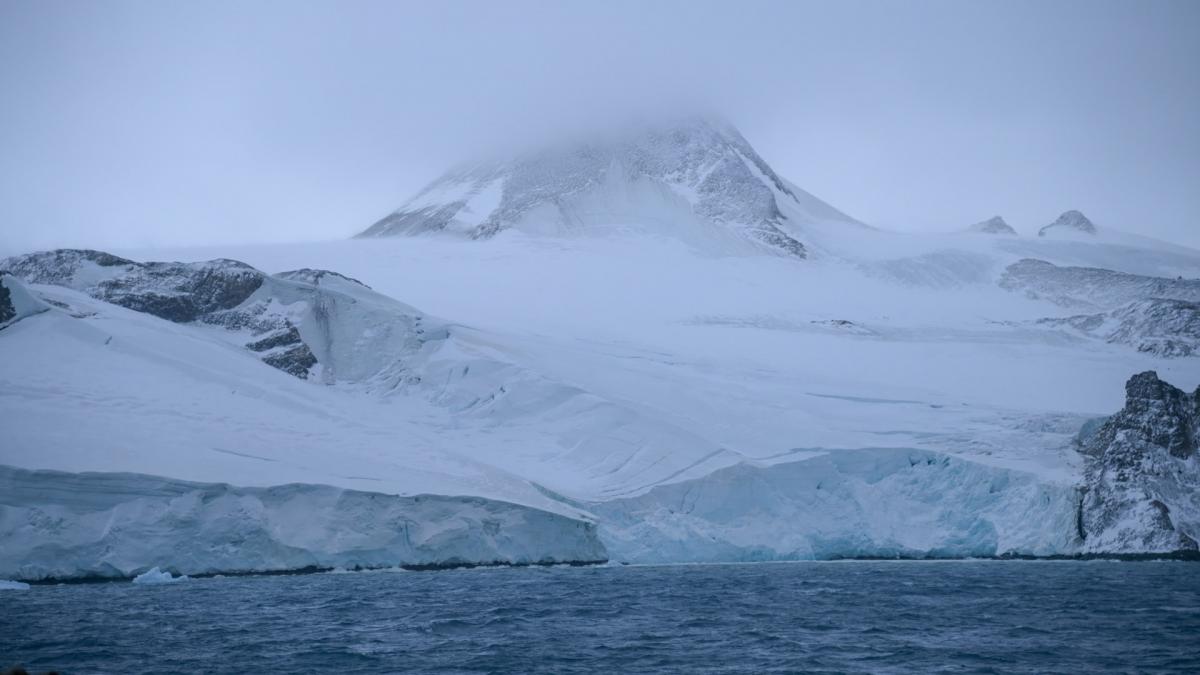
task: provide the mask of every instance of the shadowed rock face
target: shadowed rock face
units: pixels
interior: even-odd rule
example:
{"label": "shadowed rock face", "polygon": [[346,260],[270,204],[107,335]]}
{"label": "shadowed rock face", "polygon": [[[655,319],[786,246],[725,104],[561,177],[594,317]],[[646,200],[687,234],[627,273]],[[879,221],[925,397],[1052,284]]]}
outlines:
{"label": "shadowed rock face", "polygon": [[10,293],[8,289],[3,282],[3,273],[0,271],[0,324],[8,321],[16,316],[16,310],[12,303]]}
{"label": "shadowed rock face", "polygon": [[1085,455],[1085,493],[1081,507],[1080,526],[1087,550],[1099,552],[1165,552],[1198,549],[1196,538],[1200,533],[1200,461],[1196,455],[1200,439],[1200,389],[1191,395],[1159,379],[1153,370],[1134,375],[1126,384],[1126,405],[1086,438],[1080,438],[1079,451]]}

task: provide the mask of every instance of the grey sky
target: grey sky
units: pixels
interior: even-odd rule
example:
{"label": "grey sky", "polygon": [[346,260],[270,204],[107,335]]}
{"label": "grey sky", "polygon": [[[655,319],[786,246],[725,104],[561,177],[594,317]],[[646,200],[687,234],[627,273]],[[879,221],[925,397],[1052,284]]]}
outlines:
{"label": "grey sky", "polygon": [[1027,234],[1068,208],[1080,208],[1099,224],[1200,246],[1200,2],[585,2],[74,2],[6,0],[0,8],[0,252],[65,245],[102,247],[334,238],[360,231],[456,161],[577,124],[639,111],[695,105],[716,107],[734,122],[778,172],[850,214],[875,225],[906,230],[951,230],[999,213]]}

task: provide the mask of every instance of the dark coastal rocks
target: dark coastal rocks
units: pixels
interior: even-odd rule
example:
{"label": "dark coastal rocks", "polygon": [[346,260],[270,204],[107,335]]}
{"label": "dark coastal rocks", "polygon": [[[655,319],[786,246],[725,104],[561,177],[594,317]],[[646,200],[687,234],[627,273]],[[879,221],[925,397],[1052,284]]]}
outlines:
{"label": "dark coastal rocks", "polygon": [[0,272],[0,324],[4,323],[16,317],[16,310],[12,302],[11,294],[6,285],[5,275]]}
{"label": "dark coastal rocks", "polygon": [[1080,512],[1080,530],[1086,550],[1094,552],[1164,552],[1198,550],[1197,539],[1200,535],[1200,464],[1196,455],[1200,441],[1200,387],[1191,395],[1159,379],[1153,370],[1134,375],[1126,384],[1126,406],[1080,440],[1078,450],[1085,456],[1084,491]]}

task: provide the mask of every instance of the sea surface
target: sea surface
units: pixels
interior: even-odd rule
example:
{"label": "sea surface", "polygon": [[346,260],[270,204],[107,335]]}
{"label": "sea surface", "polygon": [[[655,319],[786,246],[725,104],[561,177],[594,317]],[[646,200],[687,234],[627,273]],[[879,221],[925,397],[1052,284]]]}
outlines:
{"label": "sea surface", "polygon": [[1200,562],[897,561],[722,565],[468,569],[430,572],[365,572],[193,579],[164,585],[140,585],[127,582],[41,586],[0,593],[0,669],[19,663],[34,671],[54,669],[64,673],[302,673],[637,673],[946,672],[961,673],[1200,672]]}

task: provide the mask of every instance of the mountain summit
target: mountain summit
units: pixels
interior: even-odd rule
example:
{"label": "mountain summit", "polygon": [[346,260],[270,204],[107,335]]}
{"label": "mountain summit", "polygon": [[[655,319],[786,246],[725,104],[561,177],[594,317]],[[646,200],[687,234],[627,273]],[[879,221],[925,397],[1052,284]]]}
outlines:
{"label": "mountain summit", "polygon": [[804,226],[822,222],[859,223],[850,217],[778,176],[731,124],[706,118],[690,118],[670,124],[647,126],[526,154],[508,161],[488,162],[449,171],[410,200],[357,236],[368,237],[444,233],[482,240],[509,229],[542,234],[600,233],[631,230],[678,238],[699,247],[722,252],[768,251],[800,257],[807,255],[802,239]]}
{"label": "mountain summit", "polygon": [[977,223],[967,228],[967,231],[972,232],[989,234],[1010,235],[1017,235],[1016,231],[1000,216],[995,216],[991,218]]}
{"label": "mountain summit", "polygon": [[1097,230],[1094,224],[1083,214],[1077,210],[1069,210],[1060,215],[1054,222],[1040,229],[1038,235],[1043,236],[1056,232],[1078,232],[1092,235],[1096,234]]}

